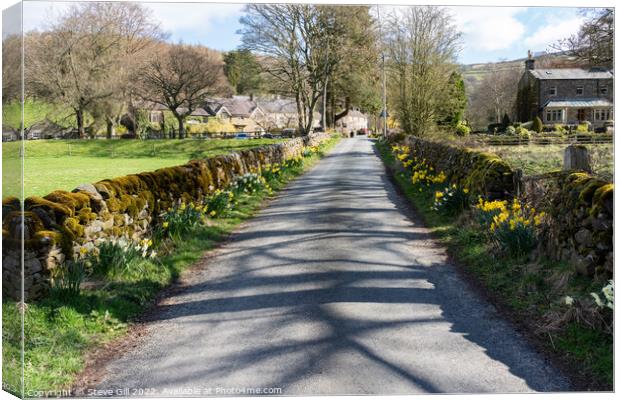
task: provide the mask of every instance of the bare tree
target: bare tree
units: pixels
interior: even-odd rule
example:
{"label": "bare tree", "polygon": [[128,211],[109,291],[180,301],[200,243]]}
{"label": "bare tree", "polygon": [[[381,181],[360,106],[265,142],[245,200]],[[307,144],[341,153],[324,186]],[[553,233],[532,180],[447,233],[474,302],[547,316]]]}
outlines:
{"label": "bare tree", "polygon": [[162,105],[168,108],[178,122],[178,131],[180,140],[185,137],[184,120],[200,106],[204,105],[207,99],[216,95],[229,94],[231,90],[226,80],[223,69],[223,62],[219,54],[204,47],[190,46],[181,44],[171,45],[161,44],[158,49],[157,53],[140,73],[140,96],[145,100]]}
{"label": "bare tree", "polygon": [[471,89],[469,100],[469,106],[467,110],[467,118],[474,127],[480,128],[492,122],[499,124],[506,113],[511,120],[515,120],[516,108],[516,103],[519,80],[523,72],[523,68],[510,68],[512,69],[499,68],[496,64],[484,78]]}
{"label": "bare tree", "polygon": [[108,101],[119,94],[128,83],[129,72],[132,58],[163,36],[157,23],[153,22],[147,9],[136,3],[106,3],[94,2],[74,5],[54,24],[41,34],[29,35],[25,43],[26,63],[26,84],[37,96],[67,105],[74,110],[79,137],[85,137],[85,113],[90,109],[96,108],[99,103]]}
{"label": "bare tree", "polygon": [[19,100],[21,97],[22,81],[21,77],[22,65],[22,41],[20,35],[8,35],[2,39],[2,101],[4,105],[13,100]]}
{"label": "bare tree", "polygon": [[240,21],[244,26],[241,31],[244,48],[254,51],[264,59],[264,69],[272,78],[277,91],[295,97],[298,115],[298,128],[303,133],[309,133],[313,125],[314,112],[320,97],[324,91],[327,79],[336,64],[337,56],[335,51],[342,36],[338,34],[339,30],[336,19],[325,8],[304,4],[276,4],[272,5],[247,5],[246,14]]}
{"label": "bare tree", "polygon": [[566,51],[580,61],[584,61],[593,66],[613,67],[614,37],[614,8],[604,8],[602,9],[583,9],[582,14],[588,18],[583,24],[577,34],[562,40],[554,46],[557,50]]}
{"label": "bare tree", "polygon": [[396,114],[401,126],[407,133],[418,136],[424,135],[436,122],[441,104],[446,100],[447,87],[450,83],[450,75],[454,70],[455,57],[459,48],[460,34],[453,25],[450,15],[445,9],[431,6],[400,7],[385,21],[386,43],[388,53],[393,97],[395,101]]}

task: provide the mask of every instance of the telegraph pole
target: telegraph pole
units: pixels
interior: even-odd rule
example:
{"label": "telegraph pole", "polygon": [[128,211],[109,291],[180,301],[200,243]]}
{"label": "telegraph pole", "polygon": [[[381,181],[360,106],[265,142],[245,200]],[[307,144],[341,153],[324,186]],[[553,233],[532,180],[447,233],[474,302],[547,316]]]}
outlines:
{"label": "telegraph pole", "polygon": [[[387,136],[387,101],[386,82],[385,59],[385,55],[383,43],[381,43],[381,48],[382,70],[382,86],[383,108],[382,114],[383,120],[383,135],[385,139]],[[380,5],[377,5],[377,9],[379,28],[379,38],[381,42],[383,40],[382,31],[382,26],[380,9]]]}

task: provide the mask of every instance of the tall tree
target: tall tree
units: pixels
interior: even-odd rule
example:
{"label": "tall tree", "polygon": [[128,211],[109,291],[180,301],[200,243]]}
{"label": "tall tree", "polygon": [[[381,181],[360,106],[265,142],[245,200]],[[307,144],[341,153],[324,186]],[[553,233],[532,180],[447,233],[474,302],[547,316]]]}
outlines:
{"label": "tall tree", "polygon": [[261,67],[255,56],[248,49],[232,50],[224,55],[224,71],[230,83],[236,94],[254,94],[262,89]]}
{"label": "tall tree", "polygon": [[140,96],[145,100],[166,106],[178,122],[178,135],[179,139],[185,138],[185,119],[209,98],[218,95],[225,94],[230,91],[223,69],[223,63],[218,53],[203,47],[180,44],[172,45],[161,44],[157,52],[157,57],[153,57],[140,73]]}
{"label": "tall tree", "polygon": [[378,112],[375,105],[381,102],[380,89],[379,52],[377,26],[375,19],[371,15],[371,6],[320,6],[324,12],[328,13],[333,17],[332,30],[328,34],[337,38],[337,44],[329,48],[334,65],[329,76],[326,94],[328,107],[327,117],[330,126],[346,115],[353,105],[359,107],[364,111],[372,113]]}
{"label": "tall tree", "polygon": [[560,41],[555,47],[558,50],[566,51],[580,61],[584,61],[593,66],[613,67],[614,39],[614,8],[604,8],[602,9],[583,9],[582,14],[587,17],[577,34]]}
{"label": "tall tree", "polygon": [[131,64],[131,60],[148,46],[163,37],[158,24],[153,21],[149,10],[136,3],[107,3],[91,2],[72,5],[61,18],[43,33],[27,36],[26,47],[26,84],[38,96],[53,102],[59,102],[73,109],[79,136],[85,137],[85,113],[98,102],[107,101],[118,93],[127,82],[127,70]]}
{"label": "tall tree", "polygon": [[463,120],[465,111],[467,104],[467,98],[465,88],[465,84],[462,75],[457,71],[453,71],[450,76],[448,83],[445,89],[446,91],[444,96],[445,100],[439,105],[438,114],[438,123],[441,125],[445,125],[453,127],[457,126],[459,122]]}
{"label": "tall tree", "polygon": [[337,48],[341,36],[332,33],[339,30],[335,18],[321,7],[305,4],[272,4],[268,5],[247,5],[245,16],[240,19],[243,27],[240,31],[242,35],[243,47],[254,52],[265,59],[263,68],[269,74],[277,91],[295,97],[298,115],[298,130],[306,134],[311,131],[314,121],[314,114],[319,98],[323,94],[328,77],[332,72],[336,57],[333,49]]}
{"label": "tall tree", "polygon": [[445,9],[431,6],[400,7],[385,22],[386,42],[388,53],[393,96],[395,100],[396,115],[402,128],[409,134],[422,136],[437,122],[440,108],[445,101],[451,74],[454,70],[456,54],[459,48],[460,34],[454,26],[451,17]]}

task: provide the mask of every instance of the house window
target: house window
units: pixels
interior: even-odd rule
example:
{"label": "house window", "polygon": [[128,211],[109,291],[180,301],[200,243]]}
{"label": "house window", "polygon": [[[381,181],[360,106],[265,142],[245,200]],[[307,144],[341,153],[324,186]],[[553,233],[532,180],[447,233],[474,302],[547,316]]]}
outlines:
{"label": "house window", "polygon": [[551,87],[549,87],[548,92],[549,95],[552,96],[556,96],[557,94],[557,87],[553,86]]}
{"label": "house window", "polygon": [[602,95],[606,95],[608,93],[607,90],[607,86],[604,86],[600,87],[600,92]]}
{"label": "house window", "polygon": [[563,110],[561,109],[550,109],[546,110],[546,121],[549,122],[562,122],[563,120]]}
{"label": "house window", "polygon": [[576,94],[579,95],[583,95],[584,91],[584,87],[582,86],[577,86],[576,89]]}
{"label": "house window", "polygon": [[598,121],[606,121],[611,119],[611,110],[609,109],[595,109],[594,112],[594,119]]}
{"label": "house window", "polygon": [[154,111],[149,113],[149,122],[154,123],[158,123],[162,122],[162,113],[157,111]]}

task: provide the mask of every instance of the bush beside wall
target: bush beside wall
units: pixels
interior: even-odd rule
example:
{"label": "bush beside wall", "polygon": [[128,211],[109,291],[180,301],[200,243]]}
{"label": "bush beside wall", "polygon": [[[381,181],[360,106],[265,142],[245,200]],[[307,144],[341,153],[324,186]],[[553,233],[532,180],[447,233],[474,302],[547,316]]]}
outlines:
{"label": "bush beside wall", "polygon": [[23,216],[24,230],[24,296],[29,302],[45,293],[51,276],[67,257],[71,257],[84,246],[92,245],[96,240],[124,236],[138,240],[148,235],[152,223],[160,213],[180,200],[187,202],[198,201],[215,190],[225,188],[235,176],[257,170],[263,165],[280,163],[287,159],[301,155],[305,146],[315,146],[330,136],[323,133],[206,159],[193,160],[183,165],[81,185],[71,192],[55,191],[43,197],[30,197],[25,200],[23,214],[18,198],[3,199],[3,295],[17,300],[21,299],[21,222]]}

